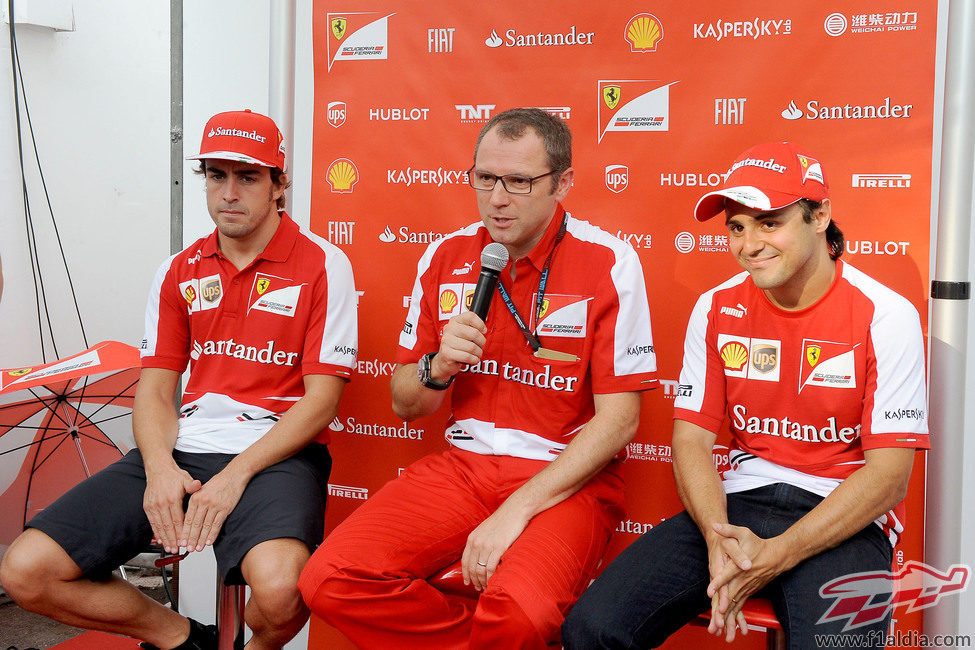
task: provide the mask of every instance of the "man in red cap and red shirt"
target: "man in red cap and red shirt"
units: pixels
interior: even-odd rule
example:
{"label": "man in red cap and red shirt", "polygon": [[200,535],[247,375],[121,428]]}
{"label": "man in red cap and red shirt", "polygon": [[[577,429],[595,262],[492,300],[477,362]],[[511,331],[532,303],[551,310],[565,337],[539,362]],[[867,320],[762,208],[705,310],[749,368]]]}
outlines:
{"label": "man in red cap and red shirt", "polygon": [[[248,649],[280,648],[300,630],[309,615],[296,588],[299,572],[323,536],[323,510],[331,464],[327,430],[355,362],[357,341],[356,300],[351,265],[341,250],[299,227],[284,211],[285,149],[280,131],[269,117],[248,111],[218,113],[206,125],[198,158],[205,178],[208,209],[217,229],[164,262],[157,272],[146,309],[146,333],[142,345],[142,371],[132,413],[137,450],[85,481],[35,517],[3,557],[0,580],[18,605],[72,625],[144,639],[146,648],[216,649],[216,632],[153,601],[110,572],[146,548],[153,536],[168,552],[199,551],[212,544],[222,579],[230,584],[244,580],[252,588],[244,619],[253,632]],[[188,363],[190,372],[178,411],[173,407],[179,380]]]}
{"label": "man in red cap and red shirt", "polygon": [[[713,618],[708,630],[731,641],[746,626],[740,608],[756,593],[771,600],[792,648],[814,648],[819,634],[860,635],[856,647],[883,647],[891,610],[863,625],[848,615],[829,615],[834,600],[820,590],[836,578],[867,572],[882,575],[891,569],[892,549],[903,529],[903,503],[916,449],[927,449],[924,346],[918,313],[907,300],[839,259],[844,247],[843,234],[832,220],[827,178],[819,161],[790,142],[754,146],[736,159],[722,188],[702,196],[694,212],[700,222],[724,212],[731,252],[746,271],[701,295],[694,309],[687,330],[673,436],[674,469],[679,494],[687,510],[659,524],[628,547],[581,597],[562,629],[566,649],[655,647],[690,620],[710,608]],[[730,468],[720,477],[713,464],[712,449],[726,416],[731,430]]]}

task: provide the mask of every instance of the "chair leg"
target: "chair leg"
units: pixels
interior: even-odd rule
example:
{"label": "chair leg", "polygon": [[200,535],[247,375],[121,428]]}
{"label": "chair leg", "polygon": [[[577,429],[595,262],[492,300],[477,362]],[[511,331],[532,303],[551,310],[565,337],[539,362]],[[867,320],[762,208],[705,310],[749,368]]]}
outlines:
{"label": "chair leg", "polygon": [[245,589],[244,585],[225,585],[218,575],[217,584],[217,608],[216,617],[219,634],[218,639],[218,650],[242,650],[244,645],[244,623]]}

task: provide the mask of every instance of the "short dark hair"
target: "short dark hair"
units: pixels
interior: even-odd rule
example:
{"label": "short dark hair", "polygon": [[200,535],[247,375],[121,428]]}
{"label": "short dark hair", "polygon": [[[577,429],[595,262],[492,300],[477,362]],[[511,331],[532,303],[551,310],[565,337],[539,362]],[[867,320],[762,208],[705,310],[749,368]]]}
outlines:
{"label": "short dark hair", "polygon": [[[845,241],[843,233],[834,220],[831,219],[826,231],[826,236],[830,259],[835,260],[839,259],[845,248]],[[802,218],[805,223],[811,223],[813,220],[813,214],[823,203],[807,199],[800,199],[798,203],[802,211]]]}
{"label": "short dark hair", "polygon": [[[285,190],[291,187],[291,182],[288,178],[286,172],[276,167],[271,167],[269,170],[271,180],[273,184],[280,186]],[[206,172],[206,159],[200,159],[198,168],[193,169],[194,173],[205,176]],[[278,210],[283,210],[286,206],[286,195],[283,191],[281,195],[276,202]]]}
{"label": "short dark hair", "polygon": [[571,131],[564,121],[543,110],[536,108],[516,108],[507,110],[492,117],[481,130],[476,141],[474,154],[475,158],[482,140],[488,132],[497,126],[497,132],[500,137],[511,140],[521,138],[527,128],[531,128],[543,140],[549,164],[552,170],[552,191],[556,189],[560,175],[572,165],[572,150]]}

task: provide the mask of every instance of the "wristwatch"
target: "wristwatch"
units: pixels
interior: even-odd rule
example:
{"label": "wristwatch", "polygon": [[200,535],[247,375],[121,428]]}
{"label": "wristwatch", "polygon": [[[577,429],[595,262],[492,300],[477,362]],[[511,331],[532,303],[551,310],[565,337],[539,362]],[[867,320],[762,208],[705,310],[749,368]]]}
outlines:
{"label": "wristwatch", "polygon": [[435,390],[446,390],[455,378],[452,376],[445,382],[441,382],[436,380],[431,377],[431,364],[433,358],[438,352],[430,352],[421,357],[418,363],[418,377],[421,384],[426,387]]}

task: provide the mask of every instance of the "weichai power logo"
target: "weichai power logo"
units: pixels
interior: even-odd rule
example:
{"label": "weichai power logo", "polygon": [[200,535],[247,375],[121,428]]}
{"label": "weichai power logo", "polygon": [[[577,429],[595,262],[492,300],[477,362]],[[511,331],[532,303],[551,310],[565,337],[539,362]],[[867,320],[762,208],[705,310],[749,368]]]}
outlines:
{"label": "weichai power logo", "polygon": [[381,17],[378,12],[331,12],[327,14],[328,26],[326,33],[328,52],[328,71],[338,61],[383,60],[387,59],[388,49],[387,25],[392,13]]}
{"label": "weichai power logo", "polygon": [[352,193],[354,184],[359,180],[359,172],[354,162],[346,158],[340,158],[333,161],[328,167],[326,171],[326,179],[331,188],[331,192],[336,193]]}
{"label": "weichai power logo", "polygon": [[624,30],[624,40],[630,44],[631,52],[640,53],[656,52],[658,42],[663,39],[663,30],[661,22],[651,13],[641,13],[632,17],[628,22]]}

